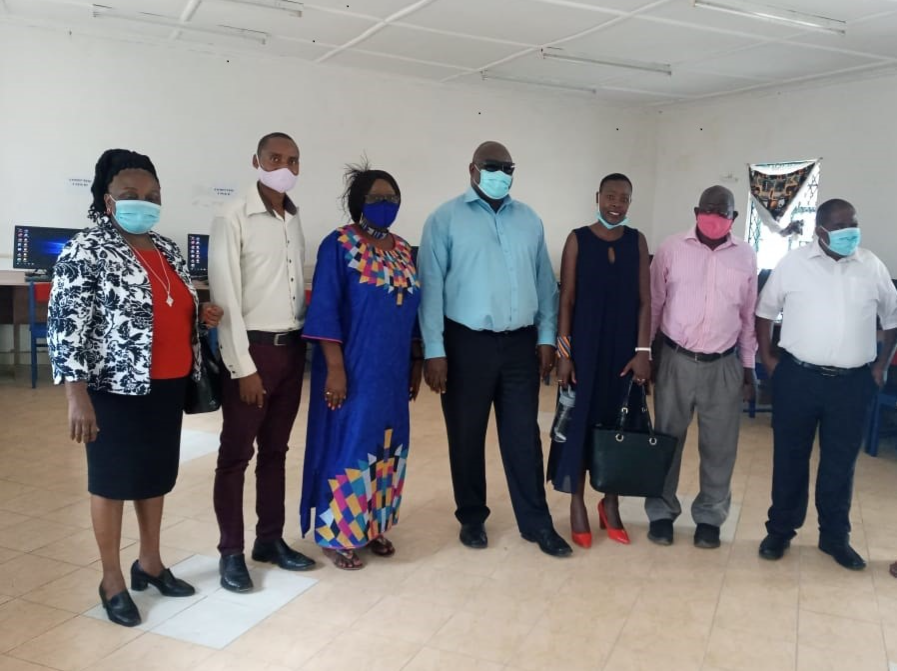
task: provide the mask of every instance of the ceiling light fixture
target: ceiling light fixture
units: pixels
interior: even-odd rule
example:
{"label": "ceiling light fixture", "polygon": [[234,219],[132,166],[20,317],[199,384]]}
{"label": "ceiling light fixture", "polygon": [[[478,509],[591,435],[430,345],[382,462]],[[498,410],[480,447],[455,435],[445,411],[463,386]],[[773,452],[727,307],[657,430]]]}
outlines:
{"label": "ceiling light fixture", "polygon": [[148,25],[152,25],[201,34],[229,37],[248,40],[264,45],[270,36],[266,33],[259,31],[222,25],[214,26],[199,26],[188,23],[182,23],[176,19],[148,13],[129,13],[101,5],[93,5],[92,10],[93,17],[99,19],[113,19]]}
{"label": "ceiling light fixture", "polygon": [[664,74],[669,76],[673,73],[670,64],[637,61],[607,57],[596,57],[577,55],[558,49],[541,49],[542,59],[549,59],[572,63],[598,65],[630,69]]}
{"label": "ceiling light fixture", "polygon": [[794,10],[769,5],[741,2],[734,0],[693,0],[693,6],[725,13],[777,23],[793,27],[845,35],[847,23],[841,20],[799,12]]}
{"label": "ceiling light fixture", "polygon": [[218,0],[224,2],[228,2],[258,8],[282,11],[297,18],[301,18],[303,14],[304,4],[295,0]]}
{"label": "ceiling light fixture", "polygon": [[577,85],[547,80],[532,79],[507,75],[493,74],[487,71],[482,71],[481,78],[485,81],[490,80],[521,84],[549,88],[596,94],[598,89],[583,85]]}

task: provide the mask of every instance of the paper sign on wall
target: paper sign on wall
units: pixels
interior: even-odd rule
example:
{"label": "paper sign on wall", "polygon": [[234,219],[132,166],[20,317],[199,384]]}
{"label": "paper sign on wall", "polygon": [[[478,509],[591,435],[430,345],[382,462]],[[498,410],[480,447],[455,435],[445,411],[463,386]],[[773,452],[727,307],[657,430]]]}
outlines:
{"label": "paper sign on wall", "polygon": [[221,183],[211,186],[211,195],[214,199],[221,200],[229,199],[235,196],[237,192],[236,186],[228,183]]}
{"label": "paper sign on wall", "polygon": [[66,190],[69,194],[74,195],[82,196],[86,193],[89,193],[92,182],[92,178],[76,177],[70,177],[66,179]]}

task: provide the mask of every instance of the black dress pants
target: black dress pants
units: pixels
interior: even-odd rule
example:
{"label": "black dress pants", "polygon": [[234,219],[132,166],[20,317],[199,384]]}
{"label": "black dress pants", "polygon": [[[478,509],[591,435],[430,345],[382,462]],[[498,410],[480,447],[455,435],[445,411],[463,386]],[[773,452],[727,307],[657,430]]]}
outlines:
{"label": "black dress pants", "polygon": [[850,528],[849,516],[855,465],[866,428],[868,408],[876,388],[870,369],[864,366],[844,375],[830,376],[802,367],[787,355],[783,356],[773,375],[773,422],[774,444],[772,503],[768,513],[767,532],[790,539],[804,522],[808,507],[810,458],[817,430],[819,434],[820,452],[815,493],[820,539],[835,543],[847,542]]}
{"label": "black dress pants", "polygon": [[538,422],[539,390],[540,384],[536,329],[532,327],[509,332],[474,331],[447,319],[444,336],[448,365],[447,390],[441,399],[446,422],[457,519],[463,523],[484,523],[490,512],[486,504],[485,441],[490,413],[494,404],[501,454],[515,516],[521,533],[530,533],[552,526],[545,495],[543,456]]}

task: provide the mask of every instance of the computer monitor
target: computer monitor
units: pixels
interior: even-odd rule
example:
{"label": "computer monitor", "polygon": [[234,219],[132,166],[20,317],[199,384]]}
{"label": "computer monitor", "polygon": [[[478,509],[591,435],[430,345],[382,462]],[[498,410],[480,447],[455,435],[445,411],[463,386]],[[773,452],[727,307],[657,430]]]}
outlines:
{"label": "computer monitor", "polygon": [[208,277],[208,252],[209,236],[202,234],[188,234],[188,271],[192,277]]}
{"label": "computer monitor", "polygon": [[41,270],[50,271],[54,266],[59,255],[66,243],[82,229],[59,228],[23,225],[14,226],[13,268],[34,271]]}

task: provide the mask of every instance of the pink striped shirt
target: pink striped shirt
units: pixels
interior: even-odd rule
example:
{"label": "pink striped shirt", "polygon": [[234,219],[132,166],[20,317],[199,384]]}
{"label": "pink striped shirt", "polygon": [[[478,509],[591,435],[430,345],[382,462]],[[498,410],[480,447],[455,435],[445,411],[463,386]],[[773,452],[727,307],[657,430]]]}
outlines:
{"label": "pink striped shirt", "polygon": [[737,344],[744,368],[754,368],[757,345],[754,321],[754,312],[757,300],[757,265],[755,252],[746,242],[732,237],[714,250],[701,243],[693,227],[689,232],[670,236],[658,249],[651,266],[652,342],[658,330],[686,349],[702,353],[721,353]]}

